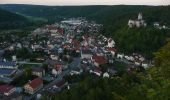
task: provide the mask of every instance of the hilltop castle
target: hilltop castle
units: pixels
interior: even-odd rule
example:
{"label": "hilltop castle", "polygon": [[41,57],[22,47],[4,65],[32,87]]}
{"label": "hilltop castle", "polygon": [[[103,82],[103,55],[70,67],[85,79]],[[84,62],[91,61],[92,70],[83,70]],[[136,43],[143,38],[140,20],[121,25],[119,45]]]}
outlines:
{"label": "hilltop castle", "polygon": [[144,26],[144,27],[148,24],[144,22],[146,21],[144,20],[143,19],[142,13],[139,13],[138,15],[138,19],[136,20],[131,20],[131,18],[128,22],[128,25],[130,28],[135,27],[140,27]]}

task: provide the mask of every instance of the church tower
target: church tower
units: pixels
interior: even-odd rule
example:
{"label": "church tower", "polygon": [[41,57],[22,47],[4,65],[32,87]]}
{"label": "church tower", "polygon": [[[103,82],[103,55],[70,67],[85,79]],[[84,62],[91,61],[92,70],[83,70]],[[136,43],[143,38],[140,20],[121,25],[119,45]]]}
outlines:
{"label": "church tower", "polygon": [[142,13],[139,13],[138,16],[138,20],[142,20],[143,18],[142,17]]}

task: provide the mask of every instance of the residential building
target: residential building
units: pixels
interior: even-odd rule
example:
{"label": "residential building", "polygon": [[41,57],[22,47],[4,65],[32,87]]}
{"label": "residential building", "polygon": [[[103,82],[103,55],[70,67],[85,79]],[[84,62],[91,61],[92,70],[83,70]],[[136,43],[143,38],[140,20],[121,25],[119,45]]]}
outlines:
{"label": "residential building", "polygon": [[16,63],[14,62],[6,62],[0,61],[0,68],[4,68],[13,69],[17,69],[18,67]]}
{"label": "residential building", "polygon": [[33,94],[39,90],[43,87],[43,80],[41,78],[37,78],[33,80],[28,82],[28,83],[24,85],[25,92],[31,94]]}
{"label": "residential building", "polygon": [[2,96],[1,100],[23,100],[23,97],[21,93],[15,92],[13,93],[8,96]]}
{"label": "residential building", "polygon": [[33,67],[32,70],[32,75],[38,76],[39,77],[43,77],[45,74],[45,70],[43,68],[37,67]]}
{"label": "residential building", "polygon": [[14,74],[17,70],[15,69],[10,69],[4,68],[0,68],[0,77],[8,77]]}
{"label": "residential building", "polygon": [[55,64],[53,69],[52,70],[52,74],[56,77],[58,75],[62,73],[62,65],[60,64]]}
{"label": "residential building", "polygon": [[16,89],[14,89],[16,88],[10,85],[0,85],[0,94],[3,95],[8,96],[13,93],[14,93]]}
{"label": "residential building", "polygon": [[94,63],[94,65],[98,67],[103,64],[106,64],[108,62],[106,58],[103,56],[93,55],[91,58],[91,59]]}
{"label": "residential building", "polygon": [[107,46],[112,48],[113,47],[115,46],[115,41],[111,38],[109,38],[108,41],[108,45]]}
{"label": "residential building", "polygon": [[81,53],[81,59],[91,59],[92,55],[92,54],[91,50],[85,49],[86,50],[83,49]]}

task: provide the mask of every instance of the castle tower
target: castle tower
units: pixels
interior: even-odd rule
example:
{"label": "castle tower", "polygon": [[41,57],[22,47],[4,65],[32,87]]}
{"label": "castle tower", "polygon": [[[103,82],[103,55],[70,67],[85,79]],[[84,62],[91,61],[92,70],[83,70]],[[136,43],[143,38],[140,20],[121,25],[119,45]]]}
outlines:
{"label": "castle tower", "polygon": [[142,13],[139,13],[138,16],[138,20],[142,20]]}

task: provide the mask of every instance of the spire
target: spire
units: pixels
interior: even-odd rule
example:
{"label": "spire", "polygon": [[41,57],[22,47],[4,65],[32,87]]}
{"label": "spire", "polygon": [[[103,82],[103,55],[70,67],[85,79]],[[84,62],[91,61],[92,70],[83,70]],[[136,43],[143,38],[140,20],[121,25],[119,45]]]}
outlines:
{"label": "spire", "polygon": [[142,13],[139,13],[138,16],[138,20],[142,20]]}

